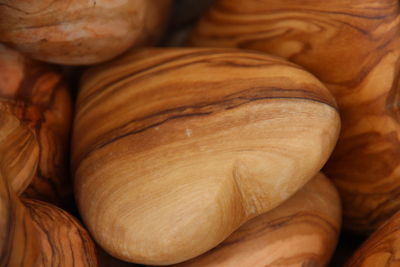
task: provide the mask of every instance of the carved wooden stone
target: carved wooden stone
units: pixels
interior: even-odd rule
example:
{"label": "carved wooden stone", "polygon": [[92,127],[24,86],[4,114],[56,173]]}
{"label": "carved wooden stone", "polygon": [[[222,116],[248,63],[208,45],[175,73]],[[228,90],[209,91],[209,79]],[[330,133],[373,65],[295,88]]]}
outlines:
{"label": "carved wooden stone", "polygon": [[343,200],[344,206],[345,226],[355,231],[364,232],[373,230],[400,208],[400,158],[398,96],[400,67],[400,15],[398,0],[334,0],[330,1],[310,0],[251,0],[247,1],[235,0],[216,0],[215,4],[202,19],[193,33],[190,43],[197,46],[228,47],[237,47],[258,50],[286,58],[308,69],[325,83],[338,101],[342,120],[342,130],[337,147],[324,171],[335,181]]}
{"label": "carved wooden stone", "polygon": [[152,43],[157,40],[165,26],[171,0],[165,0],[44,0],[0,0],[0,42],[7,43],[37,59],[61,64],[78,65],[94,64],[108,60],[122,53],[130,47]]}
{"label": "carved wooden stone", "polygon": [[62,204],[71,193],[71,188],[66,167],[68,163],[66,156],[71,119],[71,103],[68,90],[59,71],[51,66],[28,59],[19,53],[0,44],[0,117],[12,115],[13,121],[8,129],[3,129],[0,135],[0,142],[3,149],[0,155],[0,163],[3,174],[9,181],[12,188],[18,195],[24,192],[25,196],[55,203]]}
{"label": "carved wooden stone", "polygon": [[82,216],[93,236],[104,249],[114,256],[129,261],[148,264],[173,264],[195,257],[214,247],[249,219],[274,208],[292,195],[317,173],[329,156],[336,142],[340,124],[335,102],[327,89],[313,76],[301,68],[289,62],[262,54],[229,49],[145,49],[136,51],[107,64],[92,69],[84,76],[78,98],[73,137],[73,167],[77,202]]}

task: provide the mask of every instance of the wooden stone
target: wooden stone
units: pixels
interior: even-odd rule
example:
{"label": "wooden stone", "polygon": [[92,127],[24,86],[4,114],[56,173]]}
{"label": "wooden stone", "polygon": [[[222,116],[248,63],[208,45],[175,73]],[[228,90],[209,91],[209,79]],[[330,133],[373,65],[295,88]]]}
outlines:
{"label": "wooden stone", "polygon": [[122,53],[132,46],[150,44],[157,40],[165,26],[171,0],[50,0],[0,0],[0,42],[7,43],[37,59],[61,64],[76,65],[84,65],[102,62],[110,59]]}
{"label": "wooden stone", "polygon": [[340,123],[335,102],[327,89],[313,76],[298,66],[283,60],[258,53],[227,49],[145,49],[136,51],[107,64],[94,68],[84,75],[78,98],[74,124],[72,157],[76,197],[81,214],[92,235],[105,250],[116,257],[129,261],[148,264],[174,264],[197,256],[216,246],[249,219],[274,208],[292,195],[316,174],[325,163],[335,145]]}
{"label": "wooden stone", "polygon": [[395,267],[400,266],[400,261],[398,256],[400,251],[400,213],[397,213],[377,230],[356,252],[344,267],[378,267],[382,266],[389,267]]}
{"label": "wooden stone", "polygon": [[235,0],[217,0],[201,20],[194,31],[190,43],[197,46],[228,47],[237,47],[257,50],[281,56],[306,68],[318,77],[330,90],[338,101],[342,122],[342,129],[337,148],[324,170],[335,182],[343,199],[345,222],[346,227],[358,232],[370,232],[400,209],[400,145],[399,140],[400,130],[398,110],[398,97],[400,66],[400,13],[398,0],[334,0],[330,1],[310,0],[251,0],[247,1]]}
{"label": "wooden stone", "polygon": [[0,44],[0,120],[12,121],[9,128],[0,133],[0,144],[2,151],[0,155],[0,163],[3,174],[9,181],[13,191],[18,195],[23,194],[27,197],[62,204],[72,193],[71,182],[68,177],[67,165],[68,161],[66,156],[71,119],[71,102],[68,90],[59,71],[51,66],[28,59],[17,52]]}
{"label": "wooden stone", "polygon": [[[9,178],[16,174],[14,168],[8,168],[8,163],[20,170],[17,174],[18,178],[24,178],[30,181],[35,169],[36,165],[32,163],[32,155],[36,155],[40,150],[32,132],[14,116],[5,112],[0,112],[0,223],[0,266],[9,267],[15,267],[80,266],[91,267],[97,266],[97,260],[94,245],[88,234],[71,215],[60,209],[47,203],[36,200],[20,198],[14,190],[15,186],[11,186],[10,182],[15,182]],[[20,181],[20,184],[27,184],[30,182]]]}
{"label": "wooden stone", "polygon": [[323,174],[318,174],[291,198],[273,210],[254,218],[243,225],[218,246],[206,253],[192,260],[176,265],[180,267],[195,267],[209,266],[228,267],[283,266],[326,266],[336,246],[341,223],[341,203],[335,188]]}

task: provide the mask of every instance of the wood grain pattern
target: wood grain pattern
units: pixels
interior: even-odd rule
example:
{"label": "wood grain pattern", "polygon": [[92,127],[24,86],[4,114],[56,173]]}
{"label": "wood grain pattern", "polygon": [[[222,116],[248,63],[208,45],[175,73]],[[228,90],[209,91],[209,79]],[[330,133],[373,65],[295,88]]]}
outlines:
{"label": "wood grain pattern", "polygon": [[279,266],[326,266],[336,246],[341,223],[341,209],[340,200],[335,188],[323,174],[318,174],[291,198],[273,210],[254,218],[243,225],[218,246],[195,259],[176,265],[180,267],[211,266],[226,267],[230,266],[234,267]]}
{"label": "wood grain pattern", "polygon": [[192,36],[190,44],[200,46],[235,47],[259,50],[284,57],[308,69],[324,82],[338,101],[342,120],[342,129],[337,148],[324,170],[334,181],[338,187],[344,202],[345,226],[355,231],[366,232],[373,230],[400,208],[400,130],[398,108],[398,100],[400,65],[400,13],[398,0],[336,0],[330,1],[308,0],[263,0],[259,1],[217,0],[215,4],[199,23]]}
{"label": "wood grain pattern", "polygon": [[152,43],[157,40],[166,24],[165,21],[167,17],[171,0],[68,0],[0,0],[0,42],[7,43],[37,59],[61,64],[78,65],[94,64],[108,60],[122,53],[132,46]]}
{"label": "wood grain pattern", "polygon": [[277,206],[292,195],[319,171],[331,153],[339,131],[339,119],[334,100],[326,88],[312,75],[295,65],[277,58],[255,53],[221,49],[144,49],[132,53],[110,63],[94,68],[84,76],[78,98],[73,137],[73,164],[77,202],[82,216],[95,239],[109,253],[124,260],[148,264],[173,264],[198,256],[221,242],[246,221]]}
{"label": "wood grain pattern", "polygon": [[67,160],[66,156],[71,118],[71,103],[68,90],[62,79],[61,74],[50,66],[28,59],[17,52],[0,45],[0,119],[3,123],[3,131],[0,135],[1,150],[0,161],[4,174],[10,181],[13,191],[19,194],[24,192],[25,196],[61,204],[71,193],[71,182],[67,177]]}
{"label": "wood grain pattern", "polygon": [[380,227],[356,252],[346,264],[345,267],[376,267],[380,266],[391,267],[395,267],[400,266],[400,260],[398,256],[400,251],[400,213],[397,213]]}
{"label": "wood grain pattern", "polygon": [[94,246],[88,234],[72,216],[52,205],[36,200],[20,200],[7,183],[7,179],[0,173],[0,262],[0,266],[9,267],[47,267],[51,266],[58,267],[62,266],[69,267],[93,267],[98,266]]}

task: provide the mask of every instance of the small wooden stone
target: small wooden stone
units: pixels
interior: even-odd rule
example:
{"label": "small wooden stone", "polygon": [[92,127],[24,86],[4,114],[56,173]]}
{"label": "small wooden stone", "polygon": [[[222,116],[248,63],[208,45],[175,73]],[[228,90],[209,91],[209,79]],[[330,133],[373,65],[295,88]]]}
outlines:
{"label": "small wooden stone", "polygon": [[171,0],[41,0],[0,0],[0,41],[9,44],[34,58],[54,63],[73,65],[84,65],[102,62],[110,59],[122,53],[132,46],[151,44],[157,40],[165,27]]}
{"label": "small wooden stone", "polygon": [[[36,200],[20,198],[14,190],[15,186],[10,186],[11,179],[14,169],[8,168],[8,164],[15,164],[15,168],[19,171],[18,178],[24,177],[30,181],[29,175],[34,175],[35,166],[31,163],[32,155],[37,155],[39,148],[35,141],[33,133],[14,116],[8,113],[0,112],[0,222],[0,266],[9,267],[37,267],[60,266],[64,267],[77,266],[93,267],[97,266],[97,260],[94,245],[88,234],[77,221],[64,211],[47,203]],[[27,184],[23,180],[21,184]]]}
{"label": "small wooden stone", "polygon": [[0,44],[0,120],[3,124],[8,121],[9,129],[4,128],[0,134],[0,144],[2,151],[0,158],[3,174],[9,181],[14,193],[19,195],[23,193],[26,197],[62,204],[72,194],[71,182],[68,177],[67,165],[69,161],[66,157],[71,119],[71,102],[68,90],[59,71],[52,66],[32,60],[11,49]]}

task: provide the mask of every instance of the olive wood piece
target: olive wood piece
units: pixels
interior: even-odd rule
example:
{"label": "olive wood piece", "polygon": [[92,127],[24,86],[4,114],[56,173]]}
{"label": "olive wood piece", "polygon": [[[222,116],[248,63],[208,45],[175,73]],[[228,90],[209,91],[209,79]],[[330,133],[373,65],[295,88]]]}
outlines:
{"label": "olive wood piece", "polygon": [[356,252],[346,264],[345,267],[377,267],[381,266],[390,267],[395,267],[400,266],[400,260],[398,256],[400,251],[400,213],[397,213],[378,229]]}
{"label": "olive wood piece", "polygon": [[[0,139],[2,152],[0,156],[0,164],[3,170],[3,176],[6,176],[14,193],[19,195],[23,193],[27,197],[60,204],[67,200],[72,193],[71,183],[67,175],[67,160],[66,156],[71,119],[71,102],[68,90],[59,71],[51,66],[28,59],[19,53],[0,44],[0,116],[7,115],[14,116],[12,127],[5,129],[0,134]],[[13,128],[19,128],[18,132]]]}
{"label": "olive wood piece", "polygon": [[[12,115],[4,112],[0,112],[0,241],[0,266],[9,267],[19,267],[78,266],[86,267],[97,266],[97,259],[95,254],[94,245],[88,234],[77,221],[64,211],[52,205],[37,200],[21,199],[10,184],[11,180],[7,163],[14,164],[22,169],[20,177],[24,176],[27,180],[36,172],[28,170],[36,166],[30,162],[31,158],[38,150],[37,142],[35,144],[34,134],[30,131]],[[18,149],[20,153],[14,153]]]}
{"label": "olive wood piece", "polygon": [[336,246],[341,223],[341,205],[339,197],[335,188],[323,174],[318,174],[292,197],[276,208],[249,221],[242,226],[215,248],[204,254],[192,260],[176,265],[180,267],[209,266],[227,267],[283,266],[326,266]]}
{"label": "olive wood piece", "polygon": [[292,195],[317,173],[327,160],[336,142],[340,124],[335,102],[327,89],[315,77],[296,65],[275,57],[232,49],[164,49],[140,49],[107,64],[93,68],[84,75],[78,98],[73,135],[73,164],[76,198],[82,217],[96,241],[109,253],[123,260],[140,263],[161,265],[178,263],[197,256],[216,246],[249,219],[274,208]]}
{"label": "olive wood piece", "polygon": [[324,171],[336,184],[342,197],[344,206],[345,226],[353,231],[368,232],[375,229],[383,222],[400,209],[400,158],[398,97],[400,70],[400,13],[398,0],[333,0],[329,1],[313,0],[247,0],[216,0],[214,4],[199,22],[189,41],[191,45],[213,47],[237,47],[258,50],[283,57],[304,67],[318,77],[330,90],[338,102],[342,120],[342,129],[338,144]]}
{"label": "olive wood piece", "polygon": [[0,42],[8,43],[19,50],[37,59],[54,63],[73,65],[84,65],[102,62],[110,59],[126,51],[129,47],[152,43],[157,40],[165,27],[171,0],[42,0],[0,0]]}

